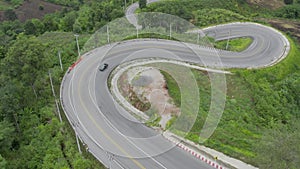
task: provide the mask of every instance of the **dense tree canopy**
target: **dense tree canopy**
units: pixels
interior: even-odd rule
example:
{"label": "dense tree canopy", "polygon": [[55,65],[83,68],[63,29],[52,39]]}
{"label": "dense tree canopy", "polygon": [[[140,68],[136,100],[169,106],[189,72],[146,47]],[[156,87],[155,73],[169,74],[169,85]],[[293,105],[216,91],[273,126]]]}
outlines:
{"label": "dense tree canopy", "polygon": [[145,8],[147,4],[147,0],[139,0],[139,6],[141,9]]}
{"label": "dense tree canopy", "polygon": [[274,126],[274,128],[264,131],[262,138],[258,143],[256,147],[258,154],[256,159],[259,163],[259,168],[297,168],[300,163],[300,148],[299,144],[300,136],[300,126],[298,121],[294,121],[293,124],[295,126],[293,130],[287,129],[287,127],[279,124],[279,126]]}

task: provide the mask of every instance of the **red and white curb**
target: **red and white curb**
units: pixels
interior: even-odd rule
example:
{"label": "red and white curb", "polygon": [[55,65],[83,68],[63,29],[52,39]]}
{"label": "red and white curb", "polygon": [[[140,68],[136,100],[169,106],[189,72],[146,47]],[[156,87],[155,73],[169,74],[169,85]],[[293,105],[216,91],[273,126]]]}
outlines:
{"label": "red and white curb", "polygon": [[167,138],[169,141],[175,144],[176,144],[176,146],[184,150],[185,151],[186,151],[192,155],[206,163],[211,166],[217,169],[228,169],[224,167],[219,164],[215,161],[213,161],[210,159],[209,159],[202,155],[190,148],[181,143],[179,143],[176,141],[170,140],[172,139]]}

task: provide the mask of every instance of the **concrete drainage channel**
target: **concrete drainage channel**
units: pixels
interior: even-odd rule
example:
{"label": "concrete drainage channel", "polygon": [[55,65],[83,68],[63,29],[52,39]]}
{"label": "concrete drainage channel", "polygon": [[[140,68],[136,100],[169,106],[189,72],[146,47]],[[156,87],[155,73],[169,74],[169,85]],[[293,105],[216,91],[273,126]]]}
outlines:
{"label": "concrete drainage channel", "polygon": [[[189,153],[196,158],[200,160],[217,169],[235,168],[252,169],[257,169],[257,168],[238,160],[234,159],[212,149],[196,144],[195,143],[180,137],[174,134],[169,131],[165,131],[161,133],[166,139],[176,145],[176,146]],[[110,85],[110,89],[113,96],[115,100],[119,103],[134,116],[141,120],[142,122],[146,122],[149,118],[148,116],[130,104],[122,95],[118,88],[118,80],[124,72],[128,70],[133,67],[141,66],[154,63],[170,63],[184,66],[199,70],[208,71],[219,73],[231,74],[230,72],[204,68],[199,66],[192,65],[187,63],[172,60],[156,59],[136,60],[119,65],[111,74],[111,77],[109,81]],[[156,131],[158,129],[153,127]]]}

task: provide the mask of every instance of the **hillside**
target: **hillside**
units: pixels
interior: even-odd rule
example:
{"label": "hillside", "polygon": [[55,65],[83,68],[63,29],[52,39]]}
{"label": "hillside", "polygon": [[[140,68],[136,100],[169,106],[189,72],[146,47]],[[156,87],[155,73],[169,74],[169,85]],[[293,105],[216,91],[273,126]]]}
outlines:
{"label": "hillside", "polygon": [[12,7],[8,7],[8,9],[6,10],[0,11],[0,21],[9,20],[15,16],[12,15],[15,15],[18,20],[22,22],[26,21],[27,20],[35,18],[40,19],[47,14],[57,12],[62,10],[63,8],[63,6],[55,4],[40,0],[32,0],[28,1],[24,1],[20,6],[15,9],[11,10],[12,11],[10,15],[8,12],[6,11]]}
{"label": "hillside", "polygon": [[[68,67],[74,63],[78,56],[74,34],[79,34],[79,45],[81,49],[92,34],[109,22],[124,16],[124,0],[50,0],[46,1],[38,0],[1,0],[0,5],[0,131],[0,168],[14,169],[39,168],[71,168],[75,169],[104,168],[91,154],[87,152],[85,146],[81,145],[82,155],[78,151],[74,131],[64,115],[60,123],[50,83],[49,71],[52,76],[55,94],[59,96],[60,85],[62,78]],[[257,22],[275,27],[287,36],[291,44],[291,51],[288,57],[275,66],[258,70],[231,69],[233,75],[227,75],[228,93],[225,112],[218,128],[210,139],[206,141],[204,145],[262,168],[272,168],[277,169],[288,168],[295,169],[299,166],[300,152],[299,142],[300,138],[300,80],[300,0],[294,0],[293,4],[286,5],[283,0],[173,0],[150,4],[138,12],[162,12],[176,15],[187,20],[200,28],[225,23],[240,21]],[[201,109],[199,113],[205,114],[209,107],[210,92],[209,79],[205,73],[194,70],[191,72],[198,77],[199,89],[205,95],[201,95]],[[204,116],[198,116],[195,125],[187,136],[190,140],[197,142],[200,128],[204,120]],[[178,89],[169,87],[170,96],[175,100],[180,100]],[[143,34],[142,37],[169,38],[167,36]],[[61,70],[57,52],[61,52],[63,69]],[[170,77],[166,83],[176,86]],[[127,0],[127,6],[133,1]],[[131,36],[126,38],[131,39],[136,37]]]}

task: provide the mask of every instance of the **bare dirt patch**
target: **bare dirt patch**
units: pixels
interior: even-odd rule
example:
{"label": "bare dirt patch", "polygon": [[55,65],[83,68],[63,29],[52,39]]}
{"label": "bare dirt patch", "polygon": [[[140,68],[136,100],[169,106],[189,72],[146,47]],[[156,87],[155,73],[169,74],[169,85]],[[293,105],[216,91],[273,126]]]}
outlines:
{"label": "bare dirt patch", "polygon": [[150,103],[148,101],[145,97],[142,97],[138,95],[134,92],[133,87],[129,84],[128,79],[128,75],[125,71],[125,73],[121,75],[118,81],[118,86],[122,95],[126,98],[126,100],[130,102],[134,107],[143,112],[148,111],[150,107]]}
{"label": "bare dirt patch", "polygon": [[298,42],[300,42],[300,22],[288,20],[278,19],[266,19],[265,21],[272,25],[274,27],[286,33],[288,33],[297,38]]}
{"label": "bare dirt patch", "polygon": [[[129,70],[122,75],[119,80],[118,86],[123,96],[128,99],[128,100],[133,106],[141,111],[145,112],[149,117],[157,115],[161,117],[159,124],[163,129],[165,128],[167,123],[171,118],[173,116],[178,116],[180,113],[180,109],[174,105],[172,99],[169,95],[168,91],[166,87],[166,82],[163,75],[161,74],[159,70],[149,67],[137,67]],[[145,105],[150,105],[150,107],[146,106],[140,106],[144,104]],[[150,108],[145,111],[144,107]]]}
{"label": "bare dirt patch", "polygon": [[274,10],[279,8],[285,5],[283,1],[284,0],[247,0],[248,3],[253,5],[258,6],[265,8],[271,9]]}
{"label": "bare dirt patch", "polygon": [[[23,22],[29,19],[35,18],[40,19],[45,15],[51,13],[62,10],[63,6],[47,2],[40,0],[26,0],[28,1],[24,1],[22,5],[13,11],[16,13],[18,19],[22,22]],[[4,16],[4,11],[0,11],[0,21],[6,20],[6,18]]]}

